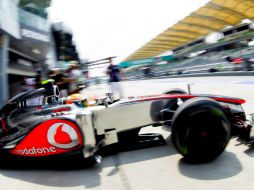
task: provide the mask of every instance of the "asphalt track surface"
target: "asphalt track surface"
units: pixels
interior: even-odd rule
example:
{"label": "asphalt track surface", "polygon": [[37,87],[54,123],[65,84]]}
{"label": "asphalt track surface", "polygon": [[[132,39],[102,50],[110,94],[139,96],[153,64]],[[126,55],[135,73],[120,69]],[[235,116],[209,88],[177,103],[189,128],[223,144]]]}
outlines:
{"label": "asphalt track surface", "polygon": [[[32,168],[26,166],[22,168],[8,167],[0,168],[0,190],[26,190],[65,189],[78,190],[82,189],[119,190],[144,190],[193,189],[197,190],[210,189],[215,189],[246,190],[253,189],[254,181],[254,149],[241,144],[237,140],[232,139],[226,150],[221,156],[211,163],[198,165],[192,165],[184,163],[179,155],[174,148],[170,140],[170,132],[164,131],[159,127],[155,128],[148,127],[141,132],[161,132],[167,141],[167,145],[120,153],[104,157],[101,165],[93,168],[65,168],[70,165],[76,160],[70,160],[64,163],[61,169],[44,168],[44,166]],[[187,84],[191,83],[191,90],[193,94],[197,94],[202,93],[234,96],[246,99],[248,101],[243,106],[247,113],[254,113],[254,77],[207,77],[203,78],[160,79],[139,81],[122,82],[122,85],[126,96],[156,94],[160,93],[171,88],[182,88],[187,91]],[[99,85],[88,88],[82,92],[89,97],[98,96],[102,95],[109,90],[107,85]]]}

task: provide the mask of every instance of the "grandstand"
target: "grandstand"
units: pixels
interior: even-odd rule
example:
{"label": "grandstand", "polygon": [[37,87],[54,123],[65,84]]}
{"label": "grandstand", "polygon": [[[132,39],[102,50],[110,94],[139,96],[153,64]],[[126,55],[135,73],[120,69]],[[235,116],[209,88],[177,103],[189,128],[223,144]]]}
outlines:
{"label": "grandstand", "polygon": [[252,24],[248,23],[244,23],[235,26],[228,29],[225,29],[218,32],[222,37],[217,41],[219,42],[215,43],[209,44],[205,42],[205,37],[201,40],[196,40],[185,45],[179,47],[173,50],[175,57],[182,57],[187,56],[191,53],[203,50],[206,50],[206,52],[215,52],[227,50],[232,49],[237,49],[240,47],[246,47],[248,46],[248,42],[254,38],[254,32],[252,26]]}
{"label": "grandstand", "polygon": [[[180,70],[187,72],[195,70],[199,67],[203,67],[207,66],[206,70],[210,70],[208,66],[216,65],[223,66],[219,68],[224,68],[228,66],[225,62],[224,56],[243,57],[253,57],[254,50],[252,46],[249,46],[250,42],[254,43],[254,32],[253,28],[254,10],[254,2],[251,0],[211,0],[206,4],[193,12],[192,13],[168,28],[135,51],[125,59],[122,61],[127,62],[149,59],[163,55],[167,52],[172,51],[173,53],[173,59],[162,65],[157,62],[150,63],[146,66],[152,67],[154,72],[181,73]],[[126,69],[129,76],[132,72],[142,74],[142,68],[144,65],[135,66],[135,69]],[[218,38],[211,43],[208,41],[209,37],[216,34]]]}
{"label": "grandstand", "polygon": [[[225,57],[228,56],[237,57],[254,58],[254,47],[248,45],[250,41],[252,41],[254,37],[254,31],[251,23],[243,23],[227,29],[225,29],[219,32],[223,37],[215,43],[210,44],[206,42],[205,37],[201,39],[195,40],[178,47],[173,50],[173,60],[161,65],[155,62],[148,64],[152,69],[155,76],[162,75],[188,73],[200,71],[208,71],[212,68],[218,67],[220,64],[221,70],[228,68],[233,68],[233,65],[225,62]],[[129,69],[126,73],[127,76],[143,76],[142,66],[131,69]],[[190,56],[198,52],[202,52],[202,54],[197,55],[193,57]]]}

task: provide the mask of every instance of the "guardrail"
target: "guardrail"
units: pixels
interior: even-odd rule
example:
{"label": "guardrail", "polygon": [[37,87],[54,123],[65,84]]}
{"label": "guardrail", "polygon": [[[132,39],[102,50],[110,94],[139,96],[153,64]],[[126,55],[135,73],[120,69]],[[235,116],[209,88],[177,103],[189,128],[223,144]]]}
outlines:
{"label": "guardrail", "polygon": [[[235,65],[235,64],[227,62],[217,62],[219,63],[214,63],[202,65],[199,65],[187,67],[172,69],[162,71],[153,73],[151,76],[138,75],[130,76],[129,75],[128,80],[144,79],[155,78],[179,77],[187,77],[192,76],[190,77],[199,76],[234,76],[234,74],[238,76],[239,74],[244,75],[249,75],[249,74],[253,75],[253,72],[247,71],[241,71],[245,68],[244,64]],[[217,70],[212,71],[211,68],[215,69]]]}
{"label": "guardrail", "polygon": [[213,63],[209,64],[199,65],[187,67],[171,69],[166,70],[159,72],[154,73],[155,75],[158,74],[168,73],[169,74],[176,74],[180,72],[181,70],[181,74],[191,73],[202,72],[200,71],[209,72],[209,70],[213,68],[218,70],[219,71],[229,71],[234,69],[239,68],[239,69],[243,67],[243,65],[235,65],[231,63],[225,62],[219,62],[217,63]]}

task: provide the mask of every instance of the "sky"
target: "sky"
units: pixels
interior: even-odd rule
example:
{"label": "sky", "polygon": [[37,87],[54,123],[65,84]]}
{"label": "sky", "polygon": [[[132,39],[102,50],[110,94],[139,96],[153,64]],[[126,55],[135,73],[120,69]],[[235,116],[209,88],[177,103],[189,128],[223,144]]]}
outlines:
{"label": "sky", "polygon": [[[122,61],[131,54],[145,44],[162,32],[177,22],[209,1],[209,0],[141,0],[52,0],[51,6],[49,9],[49,17],[53,23],[56,22],[64,22],[68,27],[72,29],[74,41],[75,41],[81,59],[95,60],[111,56],[116,56],[115,62],[118,63]],[[97,69],[94,73],[99,72],[103,69]]]}

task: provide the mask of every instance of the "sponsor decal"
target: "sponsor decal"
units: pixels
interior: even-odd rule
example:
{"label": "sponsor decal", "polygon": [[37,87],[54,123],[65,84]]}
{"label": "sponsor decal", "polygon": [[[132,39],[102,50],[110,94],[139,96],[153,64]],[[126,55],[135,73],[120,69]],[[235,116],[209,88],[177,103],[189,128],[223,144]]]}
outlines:
{"label": "sponsor decal", "polygon": [[39,148],[31,147],[33,148],[29,149],[26,148],[22,150],[16,150],[17,153],[22,155],[26,154],[27,155],[39,154],[43,154],[52,152],[56,152],[56,148],[55,147],[43,148]]}
{"label": "sponsor decal", "polygon": [[54,123],[49,129],[47,134],[48,142],[56,147],[66,149],[72,148],[78,145],[79,144],[78,140],[78,136],[77,133],[74,128],[69,125],[65,123]]}
{"label": "sponsor decal", "polygon": [[60,109],[52,110],[53,113],[61,112],[70,111],[72,109],[70,108],[58,108]]}
{"label": "sponsor decal", "polygon": [[68,120],[60,119],[53,119],[45,122],[39,125],[32,130],[15,148],[10,151],[10,153],[22,156],[35,156],[37,157],[42,156],[46,156],[63,153],[67,152],[72,151],[82,146],[82,138],[78,126],[74,123]]}

